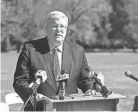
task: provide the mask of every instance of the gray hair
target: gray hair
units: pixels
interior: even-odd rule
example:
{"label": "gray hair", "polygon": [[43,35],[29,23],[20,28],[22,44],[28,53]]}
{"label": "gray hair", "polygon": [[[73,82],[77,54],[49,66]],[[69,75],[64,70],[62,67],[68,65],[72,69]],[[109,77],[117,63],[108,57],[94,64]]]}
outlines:
{"label": "gray hair", "polygon": [[63,12],[57,11],[53,11],[49,13],[48,12],[47,19],[47,23],[49,19],[50,21],[51,19],[55,18],[59,19],[57,18],[61,18],[65,19],[66,23],[67,22],[68,25],[68,18]]}

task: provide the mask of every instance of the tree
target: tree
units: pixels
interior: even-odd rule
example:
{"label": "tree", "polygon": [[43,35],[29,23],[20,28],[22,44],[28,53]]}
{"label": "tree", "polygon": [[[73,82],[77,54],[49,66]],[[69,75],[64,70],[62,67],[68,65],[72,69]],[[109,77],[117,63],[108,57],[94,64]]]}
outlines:
{"label": "tree", "polygon": [[[89,46],[91,46],[93,44],[97,43],[101,44],[103,41],[103,45],[106,44],[108,44],[107,35],[110,29],[110,24],[108,18],[109,13],[110,15],[111,10],[110,3],[109,5],[109,0],[74,0],[70,1],[66,7],[67,7],[69,14],[70,19],[69,30],[70,33],[69,34],[72,38],[71,37],[72,41],[73,39],[81,42],[86,44]],[[76,38],[74,39],[74,35],[78,38]]]}
{"label": "tree", "polygon": [[[45,32],[46,19],[47,15],[50,11],[57,10],[64,12],[69,18],[68,36],[70,40],[75,41],[79,43],[84,46],[106,48],[110,46],[110,41],[112,45],[113,44],[118,45],[118,41],[122,44],[127,43],[123,40],[127,40],[128,35],[126,29],[130,28],[129,25],[130,22],[133,23],[133,29],[131,28],[132,32],[137,35],[136,25],[137,23],[137,18],[134,13],[137,13],[137,11],[130,11],[128,7],[130,3],[133,4],[132,0],[58,0],[58,4],[56,0],[6,0],[2,0],[2,24],[1,22],[2,30],[2,40],[7,37],[10,33],[11,34],[15,36],[17,40],[21,40],[18,38],[24,38],[28,40],[31,40],[35,38],[40,38],[45,36],[46,30]],[[132,38],[136,37],[138,36],[132,36],[134,37]],[[134,16],[129,16],[132,15]]]}
{"label": "tree", "polygon": [[[133,0],[111,0],[111,4],[113,8],[113,13],[110,14],[110,21],[112,26],[112,30],[113,31],[109,32],[109,39],[111,42],[111,44],[114,44],[115,40],[119,40],[123,47],[124,46],[131,48],[130,47],[134,49],[134,52],[137,47],[138,37],[136,34],[137,30],[136,32],[134,31],[138,28],[135,27],[137,22],[135,24],[134,22],[135,20],[138,21],[138,17],[136,20],[136,12],[135,14],[136,9],[134,10],[132,9],[136,8],[133,6],[138,3],[137,1]],[[137,8],[137,5],[136,6]]]}
{"label": "tree", "polygon": [[[125,40],[126,35],[126,31],[125,33],[124,30],[125,25],[128,25],[130,21],[129,15],[127,11],[126,10],[126,6],[125,8],[126,4],[126,1],[124,0],[111,0],[111,3],[113,11],[109,16],[110,24],[111,22],[112,31],[110,31],[108,37],[111,42],[112,40],[111,44],[114,44],[112,43],[114,40],[118,40],[122,42],[121,43]],[[123,36],[118,36],[118,34],[121,35]]]}

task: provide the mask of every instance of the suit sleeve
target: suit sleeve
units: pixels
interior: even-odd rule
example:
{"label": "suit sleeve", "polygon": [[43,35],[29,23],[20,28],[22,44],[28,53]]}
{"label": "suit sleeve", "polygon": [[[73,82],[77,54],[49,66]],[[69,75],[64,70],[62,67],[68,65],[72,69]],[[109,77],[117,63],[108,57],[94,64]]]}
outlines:
{"label": "suit sleeve", "polygon": [[30,79],[29,72],[29,54],[27,48],[27,44],[24,44],[24,45],[18,59],[15,72],[14,74],[14,78],[13,87],[16,93],[21,97],[23,101],[26,101],[28,98],[29,94],[26,89],[27,89],[27,88],[29,84],[29,77]]}
{"label": "suit sleeve", "polygon": [[78,82],[78,88],[82,90],[83,94],[84,93],[89,89],[93,89],[93,86],[94,82],[88,75],[84,70],[85,67],[89,65],[88,64],[85,53],[84,49],[83,48],[82,57],[83,57],[82,62],[82,66],[80,72],[81,75]]}

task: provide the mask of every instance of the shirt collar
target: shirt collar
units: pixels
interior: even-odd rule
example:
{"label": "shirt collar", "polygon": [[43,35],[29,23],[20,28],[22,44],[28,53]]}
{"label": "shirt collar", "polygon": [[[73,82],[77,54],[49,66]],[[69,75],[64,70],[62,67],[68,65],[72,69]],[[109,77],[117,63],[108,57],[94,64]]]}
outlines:
{"label": "shirt collar", "polygon": [[62,52],[62,48],[63,44],[62,44],[56,48],[59,50],[57,51]]}
{"label": "shirt collar", "polygon": [[[60,46],[56,47],[58,52],[62,52],[62,50],[63,42]],[[52,46],[51,47],[49,43],[50,50],[51,52],[54,48]]]}

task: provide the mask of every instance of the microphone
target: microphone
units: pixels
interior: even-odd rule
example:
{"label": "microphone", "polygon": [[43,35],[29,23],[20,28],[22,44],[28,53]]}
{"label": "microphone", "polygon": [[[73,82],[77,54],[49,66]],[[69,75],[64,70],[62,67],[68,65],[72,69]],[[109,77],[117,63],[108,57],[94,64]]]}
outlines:
{"label": "microphone", "polygon": [[59,87],[57,88],[59,88],[57,92],[58,95],[60,100],[63,100],[65,95],[65,89],[69,78],[69,74],[66,74],[68,73],[64,70],[62,70],[61,75],[57,76],[57,82],[59,82]]}
{"label": "microphone", "polygon": [[[97,91],[99,91],[102,94],[103,97],[107,98],[113,92],[108,90],[108,88],[106,86],[102,84],[101,80],[97,78],[98,75],[97,74],[96,72],[93,77],[95,79],[95,84],[94,84],[94,87],[96,88]],[[96,86],[97,83],[99,86]],[[100,86],[100,87],[99,87]]]}
{"label": "microphone", "polygon": [[36,81],[31,83],[30,84],[27,88],[27,91],[31,94],[35,93],[40,84],[44,82],[47,78],[47,76],[46,71],[38,70],[35,75],[36,79]]}
{"label": "microphone", "polygon": [[138,78],[133,75],[132,75],[130,71],[125,71],[125,76],[128,77],[129,77],[138,82]]}
{"label": "microphone", "polygon": [[93,87],[102,94],[103,97],[107,98],[112,92],[113,91],[109,91],[107,87],[103,85],[101,81],[98,77],[98,74],[93,70],[92,70],[90,66],[85,66],[84,69],[83,73],[87,76],[83,77],[87,80],[84,81],[88,82],[86,81],[90,81],[86,79],[90,79],[95,81],[92,87],[90,88],[94,88]]}

